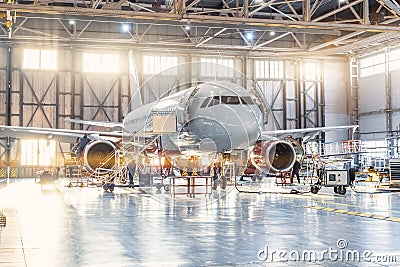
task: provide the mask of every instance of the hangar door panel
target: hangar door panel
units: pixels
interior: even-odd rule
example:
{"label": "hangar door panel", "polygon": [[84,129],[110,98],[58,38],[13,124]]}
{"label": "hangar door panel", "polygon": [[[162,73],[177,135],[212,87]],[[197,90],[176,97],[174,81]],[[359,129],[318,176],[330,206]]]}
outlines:
{"label": "hangar door panel", "polygon": [[392,96],[392,107],[396,109],[400,108],[400,70],[396,70],[391,72],[391,78]]}
{"label": "hangar door panel", "polygon": [[375,115],[370,115],[361,117],[360,122],[361,139],[364,140],[370,140],[383,139],[386,137],[386,133],[381,131],[383,131],[386,129],[386,115],[384,114],[379,114]]}
{"label": "hangar door panel", "polygon": [[348,76],[348,64],[340,62],[328,62],[330,61],[324,63],[324,84],[325,108],[325,112],[331,114],[347,114],[347,101],[345,101],[347,98],[347,88],[349,83]]}
{"label": "hangar door panel", "polygon": [[268,117],[268,130],[283,129],[282,127],[286,124],[283,119],[283,98],[284,100],[283,91],[284,85],[283,81],[257,81],[257,83],[262,92],[268,106],[269,106],[270,110]]}
{"label": "hangar door panel", "polygon": [[22,88],[21,92],[22,96],[22,114],[23,126],[48,127],[55,127],[57,113],[56,115],[57,94],[58,95],[56,84],[57,84],[57,76],[54,72],[34,71],[29,72],[27,71],[21,73],[22,84]]}
{"label": "hangar door panel", "polygon": [[74,89],[72,86],[72,72],[62,72],[58,74],[59,83],[58,81],[59,87],[58,104],[58,111],[59,115],[58,120],[58,128],[64,128],[68,129],[70,127],[70,123],[63,120],[67,119],[72,118],[73,110],[73,94]]}
{"label": "hangar door panel", "polygon": [[400,112],[393,112],[392,117],[393,130],[400,130]]}
{"label": "hangar door panel", "polygon": [[383,74],[378,74],[366,77],[360,78],[359,83],[359,93],[360,113],[375,111],[386,108],[386,91],[385,87],[386,81],[384,72]]}
{"label": "hangar door panel", "polygon": [[150,78],[143,77],[146,78],[141,88],[142,99],[144,104],[153,102],[162,97],[162,96],[166,96],[180,91],[188,88],[185,77],[180,78],[179,76],[175,76],[167,77],[160,75],[158,75]]}
{"label": "hangar door panel", "polygon": [[6,70],[2,69],[0,69],[0,100],[1,98],[0,107],[0,123],[1,125],[5,125],[6,123],[6,111],[7,87],[7,74]]}
{"label": "hangar door panel", "polygon": [[119,116],[120,106],[120,77],[114,74],[87,74],[82,77],[82,115],[84,120],[107,121],[113,121],[115,122],[120,120]]}

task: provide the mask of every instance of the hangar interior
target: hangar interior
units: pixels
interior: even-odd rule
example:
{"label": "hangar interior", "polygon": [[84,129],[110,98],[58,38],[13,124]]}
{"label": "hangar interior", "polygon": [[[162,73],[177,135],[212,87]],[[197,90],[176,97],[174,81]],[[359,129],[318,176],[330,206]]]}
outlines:
{"label": "hangar interior", "polygon": [[[68,0],[0,0],[0,266],[266,266],[272,264],[279,266],[397,266],[400,261],[400,219],[398,206],[400,174],[400,5],[394,0]],[[81,171],[75,185],[71,184],[70,160],[87,133],[123,139],[119,123],[106,133],[104,125],[122,121],[147,104],[181,93],[180,101],[171,102],[186,113],[195,95],[201,91],[204,102],[199,107],[223,106],[226,91],[235,92],[233,100],[243,113],[251,111],[255,122],[244,120],[239,124],[228,114],[209,113],[219,119],[227,119],[225,126],[245,140],[237,146],[242,149],[225,151],[209,162],[209,172],[204,176],[193,169],[184,169],[196,160],[190,157],[173,163],[184,167],[180,174],[163,173],[163,153],[160,136],[139,147],[143,161],[169,180],[169,190],[146,183],[132,183],[115,186],[112,174],[97,184],[84,184]],[[252,168],[251,179],[242,179],[251,165],[261,165],[270,172],[273,161],[286,152],[290,162],[273,173],[258,175],[258,166]],[[337,128],[344,125],[341,131],[305,131],[301,144],[290,133],[308,128]],[[304,180],[293,181],[298,149],[306,156],[303,165],[298,167]],[[219,135],[217,125],[205,120],[203,136]],[[260,134],[272,132],[286,132],[286,139],[256,139]],[[79,134],[76,144],[61,142],[65,130]],[[124,125],[133,128],[149,118],[139,112],[138,116]],[[347,258],[328,258],[324,251],[329,248],[346,254]],[[358,167],[360,186],[350,182],[350,170]],[[133,92],[132,60],[135,64],[139,88]],[[119,146],[114,152],[115,166],[122,165]],[[211,84],[221,92],[217,94],[201,90]],[[386,187],[379,187],[388,176],[397,180]],[[131,166],[125,161],[121,169],[127,177]],[[226,169],[222,175],[216,160],[223,162]],[[180,196],[175,191],[175,186],[184,188]],[[249,135],[255,124],[258,135]],[[133,146],[139,143],[139,137],[128,143]],[[229,186],[221,179],[229,174]],[[286,181],[290,166],[291,183]],[[283,250],[289,257],[276,255]],[[182,129],[191,125],[183,120]],[[320,166],[322,157],[325,162],[325,170]],[[99,122],[86,125],[80,121]],[[136,102],[138,91],[142,103]],[[243,149],[245,141],[252,146]],[[203,178],[199,185],[192,181]],[[337,177],[346,176],[344,183]],[[222,88],[226,83],[233,88]],[[180,178],[183,183],[175,185]]]}
{"label": "hangar interior", "polygon": [[[153,101],[165,93],[173,84],[175,92],[198,81],[215,80],[233,81],[247,87],[256,87],[261,95],[265,118],[265,130],[286,129],[353,124],[361,126],[352,137],[350,133],[328,133],[320,135],[320,142],[327,143],[354,138],[363,141],[365,153],[359,161],[368,166],[374,157],[379,161],[398,156],[397,139],[399,125],[396,75],[399,67],[399,51],[396,47],[398,35],[398,8],[390,1],[246,1],[111,1],[55,2],[4,1],[0,6],[2,12],[0,62],[1,98],[7,101],[0,108],[0,124],[7,125],[74,129],[97,129],[92,126],[86,126],[64,121],[70,119],[106,121],[121,121],[130,108],[128,50],[134,50],[140,84],[146,82],[142,87],[144,104]],[[25,140],[20,141],[4,137],[1,141],[1,168],[12,167],[14,177],[32,176],[36,169],[50,166],[63,167],[63,156],[71,148],[51,141]],[[200,67],[202,62],[221,64],[228,67],[226,72]],[[187,67],[159,74],[163,69],[185,63]],[[255,83],[249,86],[243,76]]]}

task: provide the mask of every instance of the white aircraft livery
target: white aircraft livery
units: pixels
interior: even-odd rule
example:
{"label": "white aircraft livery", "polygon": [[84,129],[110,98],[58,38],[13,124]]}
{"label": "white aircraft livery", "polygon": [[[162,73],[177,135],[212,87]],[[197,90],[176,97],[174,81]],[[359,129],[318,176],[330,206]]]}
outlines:
{"label": "white aircraft livery", "polygon": [[[110,127],[121,127],[121,131],[111,131],[105,132],[13,126],[0,126],[0,137],[29,138],[51,138],[63,142],[75,143],[77,138],[87,134],[91,140],[84,148],[82,152],[82,162],[88,171],[95,172],[97,167],[108,168],[112,167],[115,162],[111,159],[107,164],[105,159],[117,149],[131,149],[139,144],[137,136],[149,140],[156,140],[158,146],[162,145],[162,149],[175,155],[184,154],[190,151],[196,151],[200,153],[222,153],[234,150],[250,150],[251,160],[260,172],[269,173],[289,170],[302,150],[300,144],[293,139],[278,139],[283,136],[290,135],[315,133],[326,131],[354,128],[358,126],[342,126],[283,130],[263,132],[263,115],[251,92],[236,84],[229,82],[205,82],[160,99],[152,103],[141,105],[127,114],[122,122],[101,122],[69,120],[73,122]],[[156,118],[165,118],[160,123],[168,126],[155,131]],[[145,154],[147,149],[138,149]],[[148,147],[149,143],[143,142]]]}

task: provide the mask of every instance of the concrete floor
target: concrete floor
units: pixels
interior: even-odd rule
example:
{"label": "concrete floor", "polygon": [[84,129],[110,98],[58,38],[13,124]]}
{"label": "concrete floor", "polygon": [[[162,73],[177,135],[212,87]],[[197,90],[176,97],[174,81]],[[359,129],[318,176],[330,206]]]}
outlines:
{"label": "concrete floor", "polygon": [[[203,195],[192,199],[182,195],[174,199],[165,194],[147,194],[140,190],[118,188],[114,193],[106,193],[96,188],[62,188],[58,190],[42,190],[32,179],[0,181],[0,209],[7,215],[7,226],[0,230],[0,266],[291,266],[400,266],[400,193],[349,193],[344,196],[336,195],[325,187],[319,194],[238,193],[234,190],[218,191],[207,197]],[[317,255],[310,262],[309,255]]]}

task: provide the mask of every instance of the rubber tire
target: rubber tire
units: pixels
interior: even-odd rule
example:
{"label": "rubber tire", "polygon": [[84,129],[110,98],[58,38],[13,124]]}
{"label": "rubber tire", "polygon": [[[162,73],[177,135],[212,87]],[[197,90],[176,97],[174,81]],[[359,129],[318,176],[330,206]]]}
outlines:
{"label": "rubber tire", "polygon": [[336,185],[334,188],[334,193],[338,194],[338,187]]}
{"label": "rubber tire", "polygon": [[170,191],[170,186],[171,185],[167,184],[165,185],[164,186],[164,190],[168,192]]}
{"label": "rubber tire", "polygon": [[314,185],[312,185],[310,191],[312,192],[310,193],[317,194],[319,190],[318,186]]}
{"label": "rubber tire", "polygon": [[346,187],[342,185],[341,185],[337,187],[337,190],[339,194],[344,195],[346,194]]}
{"label": "rubber tire", "polygon": [[227,178],[224,176],[223,175],[220,179],[220,187],[222,190],[226,189],[227,185]]}
{"label": "rubber tire", "polygon": [[160,190],[163,186],[161,185],[163,184],[156,184],[156,189]]}

